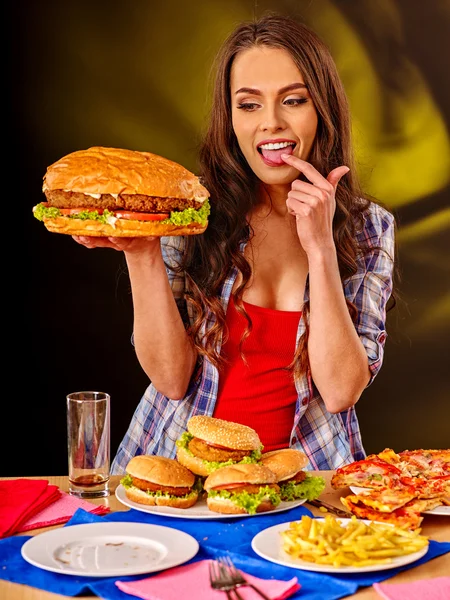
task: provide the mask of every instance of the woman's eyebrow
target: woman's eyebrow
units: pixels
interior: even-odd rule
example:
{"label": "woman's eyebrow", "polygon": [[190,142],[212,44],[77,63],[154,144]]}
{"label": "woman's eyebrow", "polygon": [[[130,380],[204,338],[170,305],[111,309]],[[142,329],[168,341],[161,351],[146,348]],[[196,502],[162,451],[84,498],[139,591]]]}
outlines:
{"label": "woman's eyebrow", "polygon": [[[297,89],[308,89],[307,85],[303,83],[293,83],[281,88],[278,92],[278,94],[282,94]],[[246,87],[242,87],[235,92],[235,95],[241,93],[246,93],[254,95],[261,95],[261,91],[257,89],[253,88]]]}

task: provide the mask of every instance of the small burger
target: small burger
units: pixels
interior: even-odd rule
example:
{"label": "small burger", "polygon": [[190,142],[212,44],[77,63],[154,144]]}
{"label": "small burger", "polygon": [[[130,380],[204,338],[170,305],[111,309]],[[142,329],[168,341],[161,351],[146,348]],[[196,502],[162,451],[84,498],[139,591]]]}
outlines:
{"label": "small burger", "polygon": [[303,470],[308,461],[306,455],[301,451],[291,448],[287,448],[262,454],[261,459],[261,464],[270,469],[276,476],[276,480],[280,488],[280,493],[282,501],[290,501],[302,499],[308,500],[312,500],[320,496],[325,487],[325,481],[323,477],[317,476],[312,476]]}
{"label": "small burger", "polygon": [[200,183],[198,177],[177,163],[154,154],[116,148],[92,147],[66,155],[48,167],[43,182],[43,191],[47,199],[33,208],[33,214],[51,232],[73,235],[105,237],[173,236],[199,234],[204,232],[208,223],[209,209],[209,193]]}
{"label": "small burger", "polygon": [[207,416],[195,416],[190,418],[187,424],[187,430],[177,442],[177,457],[178,461],[199,476],[205,477],[217,469],[237,463],[255,463],[259,460],[263,446],[256,431],[249,427],[244,425]]}
{"label": "small burger", "polygon": [[124,488],[127,498],[137,503],[149,505],[166,506],[185,509],[191,507],[197,502],[199,491],[195,476],[186,468],[175,460],[159,456],[139,455],[131,459],[126,468],[127,473],[120,481]]}
{"label": "small burger", "polygon": [[258,464],[242,464],[242,463],[220,468],[207,477],[204,483],[204,488],[207,493],[207,505],[211,511],[228,514],[252,514],[274,510],[280,502],[279,487],[276,483],[276,476],[270,469]]}

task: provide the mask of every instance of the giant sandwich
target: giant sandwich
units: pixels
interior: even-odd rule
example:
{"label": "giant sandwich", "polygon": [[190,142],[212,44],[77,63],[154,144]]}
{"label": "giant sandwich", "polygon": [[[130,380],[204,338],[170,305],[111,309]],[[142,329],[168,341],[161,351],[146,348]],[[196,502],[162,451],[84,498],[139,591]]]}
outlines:
{"label": "giant sandwich", "polygon": [[323,477],[310,475],[303,470],[308,461],[306,455],[302,452],[293,448],[287,448],[264,453],[261,457],[261,464],[268,468],[275,473],[277,482],[280,488],[280,493],[282,501],[290,501],[302,499],[308,500],[312,500],[320,496],[325,487],[325,481]]}
{"label": "giant sandwich", "polygon": [[194,473],[203,477],[207,476],[217,469],[237,463],[255,463],[259,460],[263,446],[256,431],[249,427],[244,425],[208,416],[198,415],[190,418],[187,424],[187,431],[183,433],[177,442],[177,460]]}
{"label": "giant sandwich", "polygon": [[204,232],[208,224],[209,206],[209,192],[201,184],[198,177],[177,163],[152,153],[105,147],[92,147],[68,154],[48,167],[43,182],[43,191],[47,200],[33,207],[33,214],[51,232],[80,236],[123,237],[171,236],[199,234]]}
{"label": "giant sandwich", "polygon": [[197,501],[199,493],[199,486],[194,475],[190,471],[175,460],[160,456],[146,455],[140,455],[132,458],[126,466],[126,474],[120,481],[124,488],[127,498],[139,504],[162,506],[167,506],[184,509],[193,506]]}
{"label": "giant sandwich", "polygon": [[274,510],[280,503],[279,487],[276,483],[276,476],[270,469],[258,464],[244,464],[240,463],[218,469],[208,476],[204,482],[204,488],[207,493],[207,505],[211,511],[228,514],[252,514]]}

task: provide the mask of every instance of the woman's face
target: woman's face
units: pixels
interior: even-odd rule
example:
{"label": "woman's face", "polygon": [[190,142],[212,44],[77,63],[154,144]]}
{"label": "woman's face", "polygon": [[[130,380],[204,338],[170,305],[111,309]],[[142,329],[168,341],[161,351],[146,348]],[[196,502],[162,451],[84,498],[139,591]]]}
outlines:
{"label": "woman's face", "polygon": [[232,120],[233,128],[241,150],[252,170],[261,181],[268,185],[288,185],[298,177],[298,171],[281,160],[281,153],[292,154],[307,161],[316,134],[318,121],[317,112],[306,87],[301,73],[286,50],[261,46],[243,51],[237,55],[232,65],[230,85],[231,89]]}

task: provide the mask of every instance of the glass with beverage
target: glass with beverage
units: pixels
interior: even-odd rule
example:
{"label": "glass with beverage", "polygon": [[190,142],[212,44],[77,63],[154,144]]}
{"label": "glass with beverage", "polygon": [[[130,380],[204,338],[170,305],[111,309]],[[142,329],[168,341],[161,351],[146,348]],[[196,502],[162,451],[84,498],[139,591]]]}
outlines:
{"label": "glass with beverage", "polygon": [[66,396],[67,404],[68,461],[69,471],[69,493],[75,496],[88,499],[109,496],[110,458],[110,397],[108,393],[92,391],[71,393]]}

